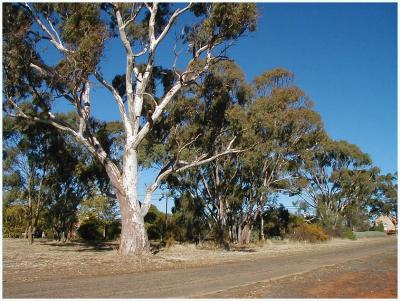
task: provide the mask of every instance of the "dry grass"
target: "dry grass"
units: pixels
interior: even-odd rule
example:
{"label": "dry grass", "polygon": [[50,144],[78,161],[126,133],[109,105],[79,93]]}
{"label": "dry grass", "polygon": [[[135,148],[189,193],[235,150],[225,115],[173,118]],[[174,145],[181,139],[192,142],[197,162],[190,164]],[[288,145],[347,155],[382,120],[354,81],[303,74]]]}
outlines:
{"label": "dry grass", "polygon": [[[118,255],[116,243],[104,244],[98,247],[82,243],[61,244],[50,241],[37,241],[30,247],[24,239],[3,239],[3,281],[12,282],[59,279],[81,276],[108,275],[129,273],[141,271],[172,269],[191,266],[196,266],[242,260],[251,260],[261,256],[275,256],[304,251],[312,251],[327,248],[333,248],[351,244],[362,243],[363,240],[353,241],[336,239],[323,243],[314,244],[298,242],[280,241],[268,241],[262,245],[239,246],[233,247],[230,251],[218,249],[209,245],[178,244],[162,249],[157,254],[139,257],[130,256],[124,257]],[[373,238],[377,240],[386,238]]]}

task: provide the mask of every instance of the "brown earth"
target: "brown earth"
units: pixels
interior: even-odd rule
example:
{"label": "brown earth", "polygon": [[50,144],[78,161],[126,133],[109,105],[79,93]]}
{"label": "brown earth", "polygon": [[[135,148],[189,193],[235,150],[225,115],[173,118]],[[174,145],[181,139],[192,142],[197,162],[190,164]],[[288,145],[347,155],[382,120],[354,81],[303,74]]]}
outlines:
{"label": "brown earth", "polygon": [[[24,298],[45,297],[81,297],[109,297],[118,298],[159,297],[279,297],[279,292],[291,290],[295,296],[306,296],[335,297],[337,292],[334,285],[329,284],[334,280],[347,289],[348,295],[353,297],[396,296],[397,270],[397,239],[393,237],[361,239],[356,241],[342,240],[334,240],[319,244],[295,243],[285,241],[269,242],[261,246],[237,247],[229,251],[218,250],[208,246],[179,245],[161,250],[154,255],[142,257],[120,257],[115,250],[115,244],[92,246],[77,243],[64,245],[46,241],[36,243],[29,247],[24,240],[3,239],[3,296]],[[358,282],[363,284],[367,290],[351,289]],[[370,271],[382,267],[378,278]],[[294,281],[293,274],[302,275]],[[360,276],[363,280],[370,276],[367,282],[360,282]],[[330,285],[318,285],[321,281]],[[341,270],[340,263],[346,268]]]}
{"label": "brown earth", "polygon": [[372,257],[349,261],[344,264],[339,264],[313,270],[309,272],[283,277],[278,279],[234,288],[202,296],[202,298],[312,298],[397,298],[397,254],[391,254],[374,260]]}

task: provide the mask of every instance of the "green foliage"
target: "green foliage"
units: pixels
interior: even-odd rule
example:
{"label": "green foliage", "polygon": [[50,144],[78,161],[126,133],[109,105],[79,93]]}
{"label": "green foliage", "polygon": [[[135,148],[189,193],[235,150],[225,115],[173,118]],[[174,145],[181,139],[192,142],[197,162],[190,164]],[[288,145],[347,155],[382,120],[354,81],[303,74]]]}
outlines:
{"label": "green foliage", "polygon": [[148,236],[150,240],[158,240],[162,238],[163,238],[163,234],[165,233],[165,214],[164,214],[157,209],[158,208],[153,205],[151,205],[151,206],[148,213],[145,217],[145,225],[147,230]]}
{"label": "green foliage", "polygon": [[117,211],[117,201],[113,198],[109,198],[103,195],[93,194],[90,197],[81,202],[79,210],[79,218],[82,220],[94,218],[100,221],[104,224],[108,224],[111,223],[117,219],[118,212]]}
{"label": "green foliage", "polygon": [[168,235],[172,236],[176,241],[191,241],[198,242],[205,236],[206,222],[204,214],[204,209],[201,205],[201,203],[194,199],[187,193],[175,198],[175,205],[173,208],[173,214],[171,219],[168,224]]}
{"label": "green foliage", "polygon": [[81,225],[78,231],[79,236],[86,240],[98,240],[102,239],[109,240],[115,240],[121,231],[121,225],[118,219],[118,214],[117,200],[114,198],[110,198],[92,191],[91,195],[80,203],[78,214]]}
{"label": "green foliage", "polygon": [[369,198],[368,205],[371,209],[370,210],[370,216],[376,217],[380,215],[397,216],[397,206],[398,208],[397,199],[397,173],[393,174],[389,173],[385,175],[380,175],[376,177],[376,184],[374,192],[371,198]]}
{"label": "green foliage", "polygon": [[290,215],[287,209],[281,204],[279,207],[271,207],[265,212],[263,216],[264,222],[264,233],[270,238],[279,236],[283,238],[287,234],[289,230],[290,219]]}
{"label": "green foliage", "polygon": [[82,221],[79,228],[78,228],[77,232],[80,238],[90,241],[95,241],[103,239],[103,226],[101,222],[97,219],[92,217],[93,218],[88,218]]}
{"label": "green foliage", "polygon": [[376,237],[385,237],[387,234],[383,232],[377,231],[365,231],[361,232],[354,232],[355,235],[357,239],[361,238]]}
{"label": "green foliage", "polygon": [[342,233],[342,237],[348,239],[352,240],[356,240],[357,238],[353,231],[349,228],[345,228],[347,229]]}
{"label": "green foliage", "polygon": [[270,91],[275,88],[286,87],[292,82],[294,75],[293,73],[283,68],[277,68],[270,71],[266,71],[261,75],[255,78],[254,83],[255,81],[255,86],[260,96],[267,96]]}
{"label": "green foliage", "polygon": [[203,28],[207,35],[211,37],[217,36],[218,37],[222,37],[228,39],[234,39],[241,35],[245,30],[254,31],[256,27],[257,10],[255,4],[249,3],[234,4],[232,3],[213,3],[211,6],[211,16],[205,20],[203,24]]}
{"label": "green foliage", "polygon": [[369,230],[371,231],[375,231],[384,232],[384,227],[383,223],[379,223],[376,225],[372,226]]}
{"label": "green foliage", "polygon": [[371,160],[368,155],[363,153],[356,145],[343,141],[334,141],[330,139],[324,133],[315,145],[306,152],[299,156],[301,163],[298,173],[301,179],[297,182],[299,191],[303,196],[303,200],[304,204],[316,208],[316,215],[322,225],[331,235],[340,236],[345,227],[358,228],[364,228],[368,220],[367,212],[368,206],[376,188],[376,178],[379,171],[377,168],[371,167]]}
{"label": "green foliage", "polygon": [[25,232],[26,226],[26,208],[21,205],[3,205],[3,237],[12,238],[20,238],[23,232]]}
{"label": "green foliage", "polygon": [[104,238],[107,240],[116,240],[120,236],[121,230],[121,222],[120,220],[116,220],[106,225],[105,232],[106,237]]}
{"label": "green foliage", "polygon": [[304,223],[295,228],[293,234],[291,234],[290,239],[298,241],[305,241],[313,243],[316,242],[321,242],[326,241],[329,239],[329,235],[324,231],[322,227],[316,224],[312,224]]}

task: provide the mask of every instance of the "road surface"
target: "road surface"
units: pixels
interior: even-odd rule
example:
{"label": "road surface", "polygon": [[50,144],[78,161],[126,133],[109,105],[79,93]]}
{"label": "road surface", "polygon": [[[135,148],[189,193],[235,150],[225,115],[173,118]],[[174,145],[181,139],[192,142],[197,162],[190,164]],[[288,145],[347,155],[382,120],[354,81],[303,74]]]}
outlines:
{"label": "road surface", "polygon": [[231,290],[238,287],[303,273],[320,268],[344,263],[359,259],[374,258],[382,256],[397,256],[397,240],[392,237],[385,240],[375,240],[371,239],[367,242],[362,244],[357,243],[337,248],[301,252],[290,255],[280,255],[275,257],[257,258],[252,260],[224,263],[193,268],[185,268],[162,271],[153,271],[109,276],[81,277],[70,279],[47,281],[40,281],[24,283],[3,283],[3,297],[8,298],[192,298],[205,296],[222,291]]}

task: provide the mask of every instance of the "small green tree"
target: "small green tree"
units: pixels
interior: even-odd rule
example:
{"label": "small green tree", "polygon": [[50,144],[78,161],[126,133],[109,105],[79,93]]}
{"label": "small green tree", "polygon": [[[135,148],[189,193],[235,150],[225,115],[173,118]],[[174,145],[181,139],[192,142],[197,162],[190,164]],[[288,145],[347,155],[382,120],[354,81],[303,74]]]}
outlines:
{"label": "small green tree", "polygon": [[283,238],[289,232],[290,220],[290,214],[288,210],[281,203],[279,207],[275,207],[271,206],[265,211],[262,217],[264,220],[264,226],[263,230],[267,235],[269,237],[279,237]]}
{"label": "small green tree", "polygon": [[163,235],[165,236],[165,222],[166,224],[165,218],[166,220],[165,214],[164,214],[158,210],[156,206],[152,205],[149,210],[148,214],[146,215],[145,220],[146,227],[148,234],[150,240],[159,240],[164,238]]}
{"label": "small green tree", "polygon": [[[111,239],[115,238],[110,236],[107,229],[116,222],[119,215],[118,211],[117,200],[108,197],[104,195],[92,192],[90,196],[81,202],[79,209],[79,219],[81,223],[81,227],[88,224],[89,221],[91,225],[91,229],[97,225],[102,228],[95,231],[101,233],[100,237],[103,239]],[[98,239],[97,235],[93,235]]]}

